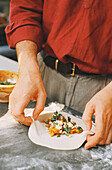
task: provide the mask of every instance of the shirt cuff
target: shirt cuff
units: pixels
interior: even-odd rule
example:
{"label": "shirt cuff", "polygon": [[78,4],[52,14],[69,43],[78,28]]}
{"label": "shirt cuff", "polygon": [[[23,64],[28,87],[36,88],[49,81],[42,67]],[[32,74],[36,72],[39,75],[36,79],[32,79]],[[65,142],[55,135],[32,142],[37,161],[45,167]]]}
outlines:
{"label": "shirt cuff", "polygon": [[16,44],[21,41],[25,40],[29,40],[35,42],[37,44],[38,48],[38,53],[41,49],[43,36],[42,31],[40,27],[41,26],[33,25],[27,25],[27,24],[22,26],[16,27],[14,23],[13,23],[9,25],[8,25],[5,30],[6,34],[7,41],[9,45],[10,48],[15,48]]}

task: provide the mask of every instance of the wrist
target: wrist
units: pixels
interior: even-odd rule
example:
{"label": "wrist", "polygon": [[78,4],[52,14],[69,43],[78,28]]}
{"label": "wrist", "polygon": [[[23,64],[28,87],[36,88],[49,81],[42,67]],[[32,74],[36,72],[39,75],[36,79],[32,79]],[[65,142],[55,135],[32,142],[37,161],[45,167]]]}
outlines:
{"label": "wrist", "polygon": [[37,60],[37,50],[38,52],[37,46],[34,42],[27,40],[23,41],[22,41],[16,44],[16,48],[18,60],[18,64],[19,68],[17,69],[19,69],[19,73],[24,72],[26,70],[32,69],[36,67],[38,67]]}

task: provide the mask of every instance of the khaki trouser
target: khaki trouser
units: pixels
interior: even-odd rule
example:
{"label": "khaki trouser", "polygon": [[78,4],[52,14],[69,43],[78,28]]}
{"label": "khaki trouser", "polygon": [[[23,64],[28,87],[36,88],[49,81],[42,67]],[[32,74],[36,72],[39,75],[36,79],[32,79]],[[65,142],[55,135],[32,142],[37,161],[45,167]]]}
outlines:
{"label": "khaki trouser", "polygon": [[43,61],[43,58],[40,53],[39,53],[37,57],[41,72],[47,95],[47,96],[52,102],[56,101],[60,103],[62,103],[71,108],[78,111],[83,112],[86,104],[92,97],[93,96],[104,87],[112,80],[112,74],[111,76],[105,75],[75,75],[74,77],[66,76],[63,75],[54,70],[49,67],[47,67]]}

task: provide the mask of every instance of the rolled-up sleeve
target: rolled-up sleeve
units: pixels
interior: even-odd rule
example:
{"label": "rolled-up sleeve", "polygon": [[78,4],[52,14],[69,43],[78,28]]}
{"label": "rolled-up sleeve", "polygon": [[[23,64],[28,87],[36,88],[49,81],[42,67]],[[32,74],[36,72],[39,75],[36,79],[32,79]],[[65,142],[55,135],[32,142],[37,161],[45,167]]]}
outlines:
{"label": "rolled-up sleeve", "polygon": [[11,0],[10,7],[10,23],[6,28],[5,30],[8,44],[9,44],[10,48],[15,48],[16,43],[17,43],[24,40],[30,40],[36,43],[38,47],[38,51],[40,51],[42,44],[43,35],[42,30],[42,18],[43,4],[42,0]]}

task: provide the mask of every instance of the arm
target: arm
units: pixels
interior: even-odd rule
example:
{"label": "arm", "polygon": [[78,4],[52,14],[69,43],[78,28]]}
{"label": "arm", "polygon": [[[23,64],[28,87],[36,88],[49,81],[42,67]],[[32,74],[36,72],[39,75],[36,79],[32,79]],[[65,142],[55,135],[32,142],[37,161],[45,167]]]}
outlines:
{"label": "arm", "polygon": [[102,145],[106,144],[110,144],[112,140],[112,82],[110,82],[110,83],[93,97],[87,104],[84,111],[83,116],[82,118],[86,125],[87,125],[87,129],[90,130],[92,126],[92,121],[91,123],[92,115],[95,115],[95,123],[96,125],[95,130],[95,134],[92,136],[88,135],[87,138],[87,142],[85,146],[86,149],[90,149],[88,148],[95,146],[97,144]]}
{"label": "arm", "polygon": [[37,61],[37,46],[34,42],[25,40],[27,41],[22,41],[18,43],[17,43],[16,47],[18,59],[19,69],[19,79],[13,91],[10,96],[9,101],[9,106],[10,112],[15,119],[22,124],[29,125],[30,125],[32,121],[31,118],[26,118],[24,115],[24,110],[27,105],[31,99],[33,100],[37,100],[37,102],[36,106],[34,110],[33,116],[35,120],[36,120],[39,114],[44,108],[45,103],[46,99],[46,94],[43,82],[41,76],[41,75]]}
{"label": "arm", "polygon": [[42,25],[42,18],[43,4],[42,0],[34,1],[36,0],[11,0],[10,9],[10,25],[6,27],[6,35],[8,43],[11,48],[16,48],[17,52],[19,68],[19,79],[9,99],[9,104],[10,112],[15,119],[19,122],[26,125],[30,125],[31,121],[32,121],[31,118],[25,118],[24,115],[24,109],[30,100],[31,99],[37,100],[37,104],[34,111],[34,119],[36,119],[37,118],[39,113],[43,110],[46,98],[46,94],[42,80],[38,64],[36,59],[37,55],[37,54],[41,49],[42,40],[43,36],[41,25]]}

